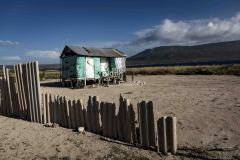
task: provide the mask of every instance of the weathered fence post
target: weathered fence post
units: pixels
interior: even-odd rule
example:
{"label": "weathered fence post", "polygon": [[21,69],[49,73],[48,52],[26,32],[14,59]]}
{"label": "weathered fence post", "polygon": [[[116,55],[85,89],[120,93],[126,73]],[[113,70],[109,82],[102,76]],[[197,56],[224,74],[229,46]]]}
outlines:
{"label": "weathered fence post", "polygon": [[14,77],[10,77],[10,85],[11,91],[12,103],[13,109],[12,113],[15,117],[19,116],[18,112],[19,114],[18,107],[18,101],[16,89],[15,81]]}
{"label": "weathered fence post", "polygon": [[46,124],[47,122],[47,114],[46,107],[45,96],[46,95],[42,94],[42,98],[43,110],[43,124]]}
{"label": "weathered fence post", "polygon": [[18,104],[19,110],[19,117],[22,118],[23,116],[23,111],[22,113],[23,107],[23,98],[21,93],[20,80],[19,68],[18,65],[14,65],[14,69],[16,80],[16,85],[18,97],[19,106]]}
{"label": "weathered fence post", "polygon": [[117,117],[117,121],[118,135],[119,140],[124,141],[124,120],[123,113],[124,115],[123,110],[123,98],[120,94],[119,103],[119,111]]}
{"label": "weathered fence post", "polygon": [[135,122],[135,113],[132,105],[130,102],[130,105],[128,107],[128,117],[130,118],[128,118],[130,125],[131,138],[131,142],[129,143],[137,143],[136,127]]}
{"label": "weathered fence post", "polygon": [[158,141],[158,151],[163,153],[164,154],[168,153],[167,152],[167,142],[166,127],[166,117],[162,117],[158,119],[157,124]]}
{"label": "weathered fence post", "polygon": [[108,132],[107,136],[110,138],[113,138],[113,128],[114,120],[115,112],[114,114],[115,108],[115,104],[109,103],[107,103],[107,114],[108,112],[107,117],[107,124],[106,122],[107,126],[107,134]]}
{"label": "weathered fence post", "polygon": [[131,118],[129,114],[129,112],[130,100],[128,99],[124,99],[124,108],[126,108],[126,116],[125,114],[126,120],[126,125],[125,123],[126,127],[125,129],[126,131],[126,136],[125,138],[126,142],[131,143],[133,142],[132,137],[131,126],[131,122],[132,124]]}
{"label": "weathered fence post", "polygon": [[12,100],[10,88],[9,72],[9,68],[8,70],[4,65],[3,67],[3,76],[5,83],[4,82],[5,87],[5,91],[4,95],[5,95],[4,99],[5,99],[4,101],[6,102],[5,105],[4,109],[5,115],[10,116],[11,116],[12,108],[13,108],[12,105]]}
{"label": "weathered fence post", "polygon": [[93,113],[93,120],[92,118],[93,126],[93,131],[94,133],[98,133],[100,132],[100,128],[99,115],[100,106],[99,102],[99,98],[96,96],[94,96],[93,99],[93,111],[92,109]]}
{"label": "weathered fence post", "polygon": [[150,100],[147,104],[146,110],[147,112],[147,122],[148,128],[147,126],[148,130],[147,130],[148,132],[148,136],[149,146],[154,147],[156,146],[155,131],[154,119],[153,106],[153,102],[151,101]]}
{"label": "weathered fence post", "polygon": [[76,118],[77,120],[76,115],[75,107],[76,105],[76,101],[74,100],[72,101],[71,110],[71,116],[72,128],[75,129],[77,128],[77,121]]}
{"label": "weathered fence post", "polygon": [[41,109],[41,98],[40,93],[41,95],[40,90],[40,81],[39,72],[39,68],[38,61],[37,61],[35,62],[34,63],[35,82],[35,85],[36,89],[35,87],[36,97],[36,103],[37,117],[38,123],[42,123],[42,121],[41,114],[42,116]]}
{"label": "weathered fence post", "polygon": [[85,129],[87,126],[87,122],[88,124],[87,119],[87,112],[85,107],[83,105],[83,113],[84,125]]}
{"label": "weathered fence post", "polygon": [[[34,122],[38,122],[38,118],[36,104],[36,98],[35,89],[36,87],[34,82],[35,78],[35,72],[33,70],[32,62],[31,62],[27,64],[28,66],[28,70],[29,68],[28,72],[29,78],[29,82],[28,82],[30,86],[30,95],[32,111],[33,116],[33,120]],[[45,100],[48,101],[48,98],[45,97]],[[45,106],[48,107],[48,105]],[[48,119],[47,122],[48,124]]]}
{"label": "weathered fence post", "polygon": [[74,106],[75,120],[75,124],[76,124],[75,128],[78,128],[80,125],[80,113],[79,100],[75,101],[74,102]]}
{"label": "weathered fence post", "polygon": [[50,121],[50,117],[49,104],[49,98],[48,94],[45,94],[45,100],[46,114],[46,123],[49,123]]}
{"label": "weathered fence post", "polygon": [[58,96],[56,97],[55,95],[54,98],[54,103],[53,101],[54,105],[53,109],[54,108],[53,110],[55,110],[52,112],[54,112],[53,116],[54,115],[53,121],[55,122],[53,123],[58,123],[59,125],[58,116],[60,116],[58,108],[59,108],[58,104],[59,105],[58,101]]}
{"label": "weathered fence post", "polygon": [[102,101],[102,105],[101,105],[103,109],[103,115],[102,113],[103,117],[102,127],[103,129],[103,136],[108,136],[108,123],[107,125],[108,121],[108,104],[103,102]]}
{"label": "weathered fence post", "polygon": [[80,121],[79,126],[84,127],[85,125],[83,124],[85,124],[84,120],[83,107],[82,103],[83,105],[82,100],[78,100],[77,103],[77,107],[79,111]]}
{"label": "weathered fence post", "polygon": [[93,131],[93,110],[92,112],[93,108],[92,96],[89,96],[87,108],[87,130],[89,131]]}
{"label": "weathered fence post", "polygon": [[177,148],[177,139],[176,124],[176,117],[167,117],[166,119],[167,135],[167,141],[168,149],[172,154],[176,154]]}
{"label": "weathered fence post", "polygon": [[140,141],[141,145],[148,148],[149,147],[148,134],[147,118],[146,115],[146,103],[145,101],[141,101],[138,103],[139,111],[139,115],[140,119],[139,123],[140,131]]}
{"label": "weathered fence post", "polygon": [[71,101],[69,100],[65,101],[67,100],[64,99],[66,107],[67,113],[66,111],[67,123],[68,128],[71,128],[72,127],[71,123],[70,114],[70,109],[69,109],[71,105]]}

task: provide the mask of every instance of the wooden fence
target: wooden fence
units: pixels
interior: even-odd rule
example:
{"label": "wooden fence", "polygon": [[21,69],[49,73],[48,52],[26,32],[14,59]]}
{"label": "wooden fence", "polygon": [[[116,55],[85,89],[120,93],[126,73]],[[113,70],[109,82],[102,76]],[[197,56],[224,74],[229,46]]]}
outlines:
{"label": "wooden fence", "polygon": [[15,65],[14,68],[14,76],[10,76],[10,71],[4,65],[3,68],[3,76],[1,82],[1,103],[0,110],[2,115],[18,117],[22,119],[27,120],[34,122],[42,123],[42,118],[41,113],[42,108],[40,102],[41,102],[40,97],[40,84],[39,75],[38,62],[29,62],[31,63],[19,64]]}
{"label": "wooden fence", "polygon": [[176,155],[177,147],[176,117],[162,117],[155,121],[153,110],[153,105],[152,101],[139,101],[137,105],[137,114],[135,113],[134,108],[130,101],[120,95],[118,112],[115,103],[101,102],[97,96],[89,96],[88,102],[85,108],[83,104],[82,100],[67,100],[65,97],[48,94],[40,94],[40,88],[39,71],[37,61],[24,64],[19,64],[14,66],[14,78],[10,76],[9,69],[3,66],[3,75],[0,86],[1,92],[0,114],[7,116],[11,116],[43,124],[52,123],[56,123],[65,128],[76,129],[79,127],[83,127],[88,131],[113,139],[140,146],[148,149],[152,149],[165,154],[169,152]]}

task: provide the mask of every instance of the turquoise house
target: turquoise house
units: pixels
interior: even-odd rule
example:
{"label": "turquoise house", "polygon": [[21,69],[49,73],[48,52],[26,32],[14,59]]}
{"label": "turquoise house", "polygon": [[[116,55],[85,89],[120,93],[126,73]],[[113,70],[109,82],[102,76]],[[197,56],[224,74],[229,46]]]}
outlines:
{"label": "turquoise house", "polygon": [[69,45],[65,46],[60,57],[61,61],[61,78],[63,83],[66,81],[71,80],[84,81],[86,86],[86,81],[91,80],[95,81],[99,81],[100,79],[116,77],[114,78],[120,78],[123,73],[125,72],[126,68],[125,62],[126,60],[126,55],[122,52],[116,49],[110,48],[89,48],[77,46],[67,46]]}

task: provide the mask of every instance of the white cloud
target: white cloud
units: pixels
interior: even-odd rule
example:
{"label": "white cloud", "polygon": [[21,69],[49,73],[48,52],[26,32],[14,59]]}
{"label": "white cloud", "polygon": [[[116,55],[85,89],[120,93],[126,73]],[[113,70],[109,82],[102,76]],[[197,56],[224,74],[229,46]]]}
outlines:
{"label": "white cloud", "polygon": [[2,56],[1,59],[1,61],[7,61],[12,62],[21,61],[22,59],[18,56]]}
{"label": "white cloud", "polygon": [[111,47],[116,48],[125,52],[129,55],[135,54],[145,49],[150,48],[167,45],[193,45],[207,43],[226,41],[235,40],[240,40],[240,12],[234,16],[229,18],[224,19],[214,18],[207,19],[183,20],[175,21],[170,19],[166,19],[162,21],[159,25],[154,26],[144,29],[138,31],[134,33],[134,39],[130,41],[123,42],[115,41],[99,41],[85,42],[77,45],[91,47]]}
{"label": "white cloud", "polygon": [[25,54],[28,56],[30,56],[40,58],[48,58],[55,59],[59,58],[60,54],[60,52],[53,50],[31,50],[33,51],[29,51]]}
{"label": "white cloud", "polygon": [[0,45],[4,46],[15,45],[19,45],[19,42],[15,41],[5,40],[0,40]]}
{"label": "white cloud", "polygon": [[216,42],[240,39],[240,13],[235,16],[225,19],[214,18],[210,19],[203,19],[186,21],[182,20],[178,21],[174,21],[169,19],[166,19],[156,26],[139,31],[135,33],[136,38],[128,45],[137,46],[141,46],[143,45],[147,47],[165,45],[187,45],[207,43],[212,42]]}

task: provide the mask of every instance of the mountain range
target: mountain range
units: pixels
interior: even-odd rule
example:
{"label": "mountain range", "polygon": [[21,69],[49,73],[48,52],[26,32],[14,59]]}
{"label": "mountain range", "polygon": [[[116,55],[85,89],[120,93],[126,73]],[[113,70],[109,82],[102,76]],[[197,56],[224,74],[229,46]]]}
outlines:
{"label": "mountain range", "polygon": [[213,64],[223,64],[240,63],[240,40],[232,41],[206,44],[190,46],[164,46],[148,49],[145,50],[131,57],[127,58],[127,66],[131,67],[138,66],[153,66],[184,65],[190,65]]}

